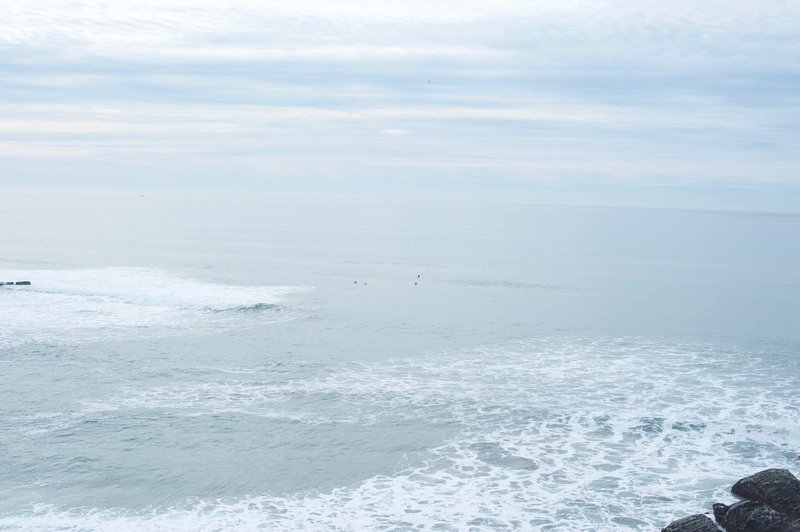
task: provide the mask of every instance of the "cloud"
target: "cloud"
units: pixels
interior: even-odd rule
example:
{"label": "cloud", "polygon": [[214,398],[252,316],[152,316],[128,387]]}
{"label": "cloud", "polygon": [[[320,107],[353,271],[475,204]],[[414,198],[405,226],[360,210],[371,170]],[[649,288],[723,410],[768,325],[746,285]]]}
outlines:
{"label": "cloud", "polygon": [[21,142],[16,142],[0,141],[0,157],[34,158],[85,158],[94,154],[91,150],[84,147],[67,145],[63,146],[54,145],[53,143]]}
{"label": "cloud", "polygon": [[[661,180],[800,183],[800,94],[800,6],[796,0],[744,1],[577,0],[341,1],[298,0],[293,2],[182,0],[115,2],[108,0],[42,0],[36,3],[0,0],[0,163],[13,156],[17,169],[38,156],[87,161],[86,172],[107,175],[108,164],[144,164],[169,179],[178,164],[191,174],[189,153],[208,170],[214,157],[257,179],[257,164],[271,164],[294,177],[322,171],[335,175],[379,170],[387,184],[409,172],[438,171],[456,181],[463,176],[539,175],[576,183],[582,175],[645,182],[657,174]],[[58,173],[60,166],[37,163],[24,175]]]}

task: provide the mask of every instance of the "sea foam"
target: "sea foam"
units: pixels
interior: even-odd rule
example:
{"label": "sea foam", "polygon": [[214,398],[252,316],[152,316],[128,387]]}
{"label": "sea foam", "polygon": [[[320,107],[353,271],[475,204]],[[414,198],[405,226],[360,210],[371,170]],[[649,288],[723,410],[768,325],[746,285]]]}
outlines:
{"label": "sea foam", "polygon": [[359,424],[397,415],[458,425],[457,435],[432,448],[414,465],[332,490],[272,495],[243,495],[237,498],[187,500],[145,509],[60,509],[43,505],[22,513],[0,517],[0,526],[48,529],[214,530],[218,529],[347,530],[514,530],[651,530],[714,500],[731,501],[727,486],[744,472],[771,466],[792,467],[800,422],[800,408],[793,380],[752,353],[634,339],[572,340],[553,337],[421,358],[343,365],[324,376],[275,382],[220,377],[134,391],[107,400],[114,409],[149,409],[153,414],[206,415],[222,410],[247,415],[293,415],[301,422],[325,423],[319,414],[313,418],[291,409],[287,396],[338,402]]}
{"label": "sea foam", "polygon": [[285,310],[280,304],[284,297],[307,288],[294,286],[239,286],[215,283],[187,278],[161,269],[116,267],[78,270],[48,270],[2,271],[7,279],[23,278],[32,280],[32,286],[0,287],[0,304],[4,317],[0,338],[0,347],[8,347],[29,341],[68,341],[113,335],[117,331],[133,328],[161,326],[174,329],[186,327],[199,318],[214,313],[241,311],[276,311]]}

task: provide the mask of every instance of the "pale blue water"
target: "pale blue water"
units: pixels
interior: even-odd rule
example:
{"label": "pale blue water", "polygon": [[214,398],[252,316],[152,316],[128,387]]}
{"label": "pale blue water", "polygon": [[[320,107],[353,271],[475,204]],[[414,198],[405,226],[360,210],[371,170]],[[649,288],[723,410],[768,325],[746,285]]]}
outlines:
{"label": "pale blue water", "polygon": [[0,288],[0,529],[84,530],[365,529],[410,530],[652,530],[679,516],[709,509],[712,500],[730,500],[726,490],[739,477],[765,467],[787,467],[798,473],[800,443],[797,354],[800,349],[800,216],[499,205],[314,202],[262,196],[163,193],[40,195],[10,192],[0,208],[0,280],[30,279],[32,287]]}

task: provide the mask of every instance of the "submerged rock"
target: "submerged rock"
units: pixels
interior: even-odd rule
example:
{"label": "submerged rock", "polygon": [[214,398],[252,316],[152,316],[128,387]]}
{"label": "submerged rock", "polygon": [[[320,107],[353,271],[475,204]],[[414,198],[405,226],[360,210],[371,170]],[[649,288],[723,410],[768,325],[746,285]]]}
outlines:
{"label": "submerged rock", "polygon": [[674,521],[666,527],[662,529],[662,532],[719,532],[719,529],[715,523],[707,516],[703,514],[697,514]]}
{"label": "submerged rock", "polygon": [[800,520],[794,519],[771,508],[762,502],[748,501],[743,501],[728,507],[722,504],[713,505],[715,516],[720,524],[728,532],[800,532]]}
{"label": "submerged rock", "polygon": [[730,492],[743,498],[764,503],[778,512],[795,516],[800,516],[800,481],[789,471],[785,469],[767,469],[740,480],[733,487]]}

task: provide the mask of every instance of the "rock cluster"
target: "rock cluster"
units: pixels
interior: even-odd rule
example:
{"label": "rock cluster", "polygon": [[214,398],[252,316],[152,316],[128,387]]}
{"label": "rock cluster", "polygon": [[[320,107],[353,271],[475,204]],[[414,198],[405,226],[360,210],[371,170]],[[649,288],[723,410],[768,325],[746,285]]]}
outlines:
{"label": "rock cluster", "polygon": [[[730,491],[744,500],[729,506],[719,503],[713,504],[713,513],[716,521],[726,532],[800,532],[800,481],[790,471],[783,469],[768,469],[739,480]],[[720,528],[706,515],[698,514],[675,521],[663,528],[661,532],[719,532]]]}

